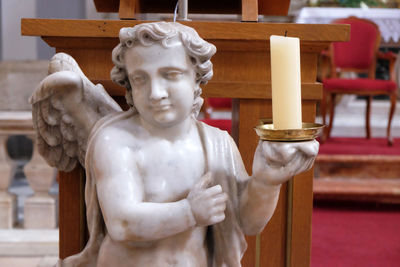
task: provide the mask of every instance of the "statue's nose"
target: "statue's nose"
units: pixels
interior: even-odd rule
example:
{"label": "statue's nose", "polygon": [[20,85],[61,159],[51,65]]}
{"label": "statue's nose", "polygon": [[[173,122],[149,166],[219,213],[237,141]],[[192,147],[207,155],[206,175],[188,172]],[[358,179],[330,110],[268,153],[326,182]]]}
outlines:
{"label": "statue's nose", "polygon": [[168,95],[165,85],[163,85],[160,81],[156,80],[152,80],[151,82],[150,89],[150,99],[155,100],[166,98]]}

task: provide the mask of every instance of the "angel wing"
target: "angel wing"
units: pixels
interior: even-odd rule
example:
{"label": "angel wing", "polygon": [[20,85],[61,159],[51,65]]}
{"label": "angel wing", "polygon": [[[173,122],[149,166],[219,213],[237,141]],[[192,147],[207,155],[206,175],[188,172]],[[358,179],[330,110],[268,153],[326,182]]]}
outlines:
{"label": "angel wing", "polygon": [[39,152],[51,166],[55,167],[62,171],[71,171],[76,165],[78,161],[84,166],[87,143],[90,132],[95,123],[104,116],[114,112],[122,111],[120,107],[107,93],[101,84],[94,85],[83,73],[74,59],[70,56],[64,53],[58,53],[51,59],[49,67],[49,75],[38,86],[35,90],[30,99],[32,106],[33,125],[36,131],[36,138]]}

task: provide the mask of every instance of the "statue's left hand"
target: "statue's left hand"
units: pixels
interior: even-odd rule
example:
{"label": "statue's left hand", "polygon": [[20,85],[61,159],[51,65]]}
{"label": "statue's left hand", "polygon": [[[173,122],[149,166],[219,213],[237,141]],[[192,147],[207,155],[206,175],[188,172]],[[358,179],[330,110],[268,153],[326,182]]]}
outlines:
{"label": "statue's left hand", "polygon": [[310,169],[312,166],[317,155],[319,147],[319,143],[313,139],[312,141],[300,142],[278,142],[260,141],[255,154],[253,165],[253,174],[260,179],[263,179],[266,184],[275,185],[282,184],[294,176]]}

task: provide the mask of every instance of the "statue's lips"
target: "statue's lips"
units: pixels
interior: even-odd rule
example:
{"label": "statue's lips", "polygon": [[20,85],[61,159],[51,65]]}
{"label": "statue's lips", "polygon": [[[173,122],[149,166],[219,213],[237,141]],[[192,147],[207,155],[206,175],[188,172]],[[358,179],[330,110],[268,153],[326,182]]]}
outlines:
{"label": "statue's lips", "polygon": [[152,105],[151,108],[155,111],[164,111],[169,109],[173,106],[170,104],[162,104],[158,105]]}

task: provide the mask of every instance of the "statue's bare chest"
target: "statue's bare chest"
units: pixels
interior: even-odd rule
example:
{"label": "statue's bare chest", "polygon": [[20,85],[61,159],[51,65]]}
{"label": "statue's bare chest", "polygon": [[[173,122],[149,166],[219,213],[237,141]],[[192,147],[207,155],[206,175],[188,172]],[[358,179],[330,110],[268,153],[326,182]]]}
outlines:
{"label": "statue's bare chest", "polygon": [[197,137],[191,139],[173,143],[161,141],[146,146],[141,149],[138,161],[138,166],[142,179],[145,195],[145,201],[152,202],[167,202],[176,201],[186,197],[189,191],[205,172],[205,167],[204,152],[200,141]]}

